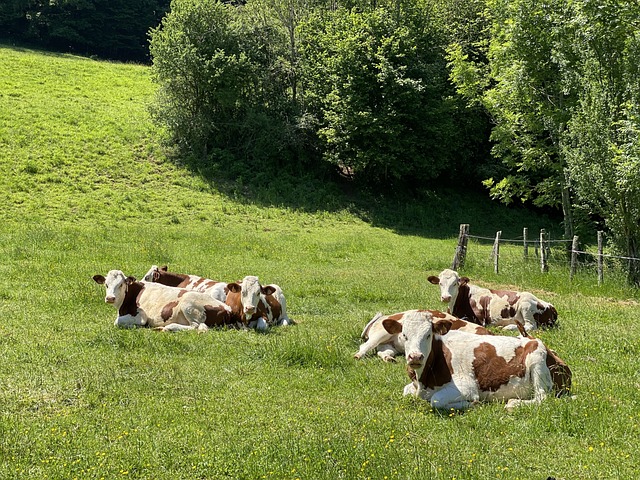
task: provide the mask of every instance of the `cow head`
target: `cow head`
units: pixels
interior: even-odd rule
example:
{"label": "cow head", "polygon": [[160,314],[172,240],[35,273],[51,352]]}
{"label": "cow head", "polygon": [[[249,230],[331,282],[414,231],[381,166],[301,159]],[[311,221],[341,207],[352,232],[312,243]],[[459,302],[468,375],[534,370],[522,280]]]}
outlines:
{"label": "cow head", "polygon": [[159,267],[156,265],[152,265],[149,271],[144,275],[143,280],[143,281],[152,282],[157,282],[160,277],[160,272],[162,271],[166,272],[169,268],[167,266]]}
{"label": "cow head", "polygon": [[94,275],[93,278],[96,283],[106,286],[105,302],[113,305],[118,308],[123,304],[126,295],[128,286],[136,280],[135,278],[130,276],[128,278],[121,270],[110,270],[105,278],[103,275]]}
{"label": "cow head", "polygon": [[228,292],[239,293],[242,307],[242,313],[248,322],[252,317],[257,311],[261,295],[269,295],[275,293],[275,288],[271,286],[261,286],[257,276],[246,276],[241,283],[234,282],[227,284]]}
{"label": "cow head", "polygon": [[458,295],[459,287],[468,283],[469,279],[466,277],[460,277],[456,271],[448,269],[444,269],[438,276],[429,276],[428,281],[433,284],[440,286],[441,300],[444,303],[448,303],[450,306],[454,304]]}
{"label": "cow head", "polygon": [[404,348],[408,366],[417,371],[421,371],[424,367],[432,348],[432,343],[434,334],[444,335],[449,331],[452,325],[452,321],[448,319],[440,319],[433,321],[432,315],[421,312],[413,312],[407,315],[401,323],[396,320],[388,319],[383,320],[382,324],[386,331],[391,334],[399,334],[401,341],[404,341]]}

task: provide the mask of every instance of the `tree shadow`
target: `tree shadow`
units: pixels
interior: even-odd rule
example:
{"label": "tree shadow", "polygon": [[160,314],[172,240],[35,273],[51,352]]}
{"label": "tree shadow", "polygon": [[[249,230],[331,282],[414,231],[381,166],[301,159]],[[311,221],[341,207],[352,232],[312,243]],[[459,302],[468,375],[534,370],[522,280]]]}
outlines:
{"label": "tree shadow", "polygon": [[557,237],[561,236],[561,220],[557,212],[540,210],[517,205],[505,205],[489,198],[489,193],[480,186],[472,189],[468,186],[457,188],[453,185],[440,182],[429,185],[411,185],[393,184],[373,186],[359,183],[334,169],[316,169],[301,166],[295,170],[289,166],[251,167],[235,162],[206,162],[181,159],[180,163],[188,167],[214,189],[237,202],[266,207],[279,207],[312,214],[324,212],[334,214],[342,212],[352,215],[373,226],[390,230],[402,235],[411,235],[429,238],[444,239],[458,236],[460,223],[468,223],[473,235],[494,237],[497,231],[502,231],[502,238],[516,238],[522,235],[523,226],[534,232],[544,227]]}

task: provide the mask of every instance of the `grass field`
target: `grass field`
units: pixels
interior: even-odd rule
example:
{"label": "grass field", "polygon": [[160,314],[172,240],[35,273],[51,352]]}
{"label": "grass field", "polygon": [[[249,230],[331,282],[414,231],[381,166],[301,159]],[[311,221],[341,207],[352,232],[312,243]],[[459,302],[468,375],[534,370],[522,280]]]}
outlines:
{"label": "grass field", "polygon": [[[523,226],[561,231],[544,217],[482,203],[477,196],[460,196],[442,206],[447,193],[437,192],[421,203],[360,202],[339,192],[323,201],[324,185],[289,185],[285,199],[252,191],[248,184],[234,192],[232,185],[168,160],[145,110],[154,93],[147,66],[115,64],[0,46],[0,239],[0,478],[101,479],[341,479],[635,479],[640,468],[640,346],[638,290],[627,289],[612,271],[601,288],[591,272],[581,272],[570,284],[566,265],[559,263],[543,276],[534,260],[522,262],[516,250],[505,249],[502,274],[493,275],[488,246],[472,244],[465,273],[479,284],[525,288],[554,303],[560,314],[560,328],[536,333],[572,367],[576,399],[548,399],[541,405],[507,413],[501,404],[483,405],[464,413],[431,411],[427,403],[401,395],[407,380],[403,359],[387,365],[372,356],[358,362],[353,359],[362,326],[378,311],[388,313],[419,307],[440,308],[437,289],[425,280],[451,264],[459,222],[472,223],[472,233],[521,232]],[[167,264],[174,270],[230,281],[254,273],[265,283],[279,283],[287,296],[289,313],[299,324],[262,333],[240,331],[172,334],[114,328],[115,310],[104,302],[104,288],[91,281],[92,275],[117,268],[140,278],[152,264]],[[294,188],[299,188],[296,204],[289,200]]]}

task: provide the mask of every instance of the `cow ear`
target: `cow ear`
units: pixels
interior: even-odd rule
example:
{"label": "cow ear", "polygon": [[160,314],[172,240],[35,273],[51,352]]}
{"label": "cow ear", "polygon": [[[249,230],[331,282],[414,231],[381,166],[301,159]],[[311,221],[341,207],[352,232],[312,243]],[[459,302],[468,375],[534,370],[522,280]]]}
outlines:
{"label": "cow ear", "polygon": [[261,293],[265,295],[273,295],[273,292],[274,294],[276,290],[273,286],[269,285],[267,286],[261,287]]}
{"label": "cow ear", "polygon": [[453,324],[454,323],[450,320],[446,319],[442,319],[435,322],[433,322],[433,329],[435,333],[441,335],[445,335],[451,328]]}
{"label": "cow ear", "polygon": [[169,271],[168,270],[168,266],[166,265],[163,266],[158,269],[165,272]]}
{"label": "cow ear", "polygon": [[467,277],[461,277],[459,280],[459,284],[461,285],[465,285],[469,283],[470,279]]}
{"label": "cow ear", "polygon": [[227,286],[228,291],[232,292],[233,293],[240,293],[241,291],[241,285],[235,282],[231,282],[233,283],[228,283]]}
{"label": "cow ear", "polygon": [[402,329],[402,325],[398,321],[391,319],[388,318],[384,320],[383,319],[382,324],[386,331],[391,334],[397,334],[401,333]]}
{"label": "cow ear", "polygon": [[127,286],[135,282],[136,280],[136,278],[132,276],[128,276],[126,279]]}
{"label": "cow ear", "polygon": [[106,280],[104,276],[97,274],[99,275],[95,275],[92,277],[95,282],[99,284],[104,284]]}
{"label": "cow ear", "polygon": [[435,276],[431,275],[433,276],[429,276],[427,280],[431,283],[437,285],[440,283],[439,277]]}

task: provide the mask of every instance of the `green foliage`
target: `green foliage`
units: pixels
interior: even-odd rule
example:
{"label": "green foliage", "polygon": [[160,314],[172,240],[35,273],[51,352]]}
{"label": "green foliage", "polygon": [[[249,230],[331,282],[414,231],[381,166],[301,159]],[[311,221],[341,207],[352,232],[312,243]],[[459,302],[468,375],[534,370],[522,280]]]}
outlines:
{"label": "green foliage", "polygon": [[370,181],[378,181],[413,177],[419,181],[436,178],[449,164],[449,141],[453,135],[452,106],[446,99],[447,91],[445,66],[440,55],[437,26],[428,20],[428,6],[415,4],[400,10],[381,8],[361,12],[341,9],[309,19],[303,28],[301,50],[304,66],[304,85],[310,112],[319,120],[319,134],[325,145],[324,156],[330,162]]}
{"label": "green foliage", "polygon": [[25,41],[50,49],[102,56],[104,58],[124,60],[148,61],[148,51],[147,34],[148,29],[157,25],[169,6],[169,0],[66,0],[52,1],[30,0],[14,0],[0,5],[0,30],[5,30],[13,41]]}
{"label": "green foliage", "polygon": [[211,155],[213,160],[229,154],[235,159],[256,165],[280,162],[282,157],[287,158],[291,149],[295,149],[297,140],[295,128],[285,120],[292,111],[288,81],[281,61],[284,38],[272,19],[257,16],[251,8],[239,8],[225,3],[205,1],[176,1],[160,27],[151,32],[151,52],[153,59],[153,78],[160,88],[154,109],[154,118],[165,127],[178,145],[204,159]]}
{"label": "green foliage", "polygon": [[[575,45],[575,55],[581,59],[575,77],[581,91],[581,98],[570,124],[572,148],[567,149],[573,186],[581,202],[604,219],[614,236],[619,251],[631,257],[640,257],[640,133],[640,88],[637,80],[640,61],[640,8],[632,3],[611,1],[596,5],[592,2],[582,2],[574,20],[579,27]],[[640,285],[640,262],[629,262],[629,280]]]}

